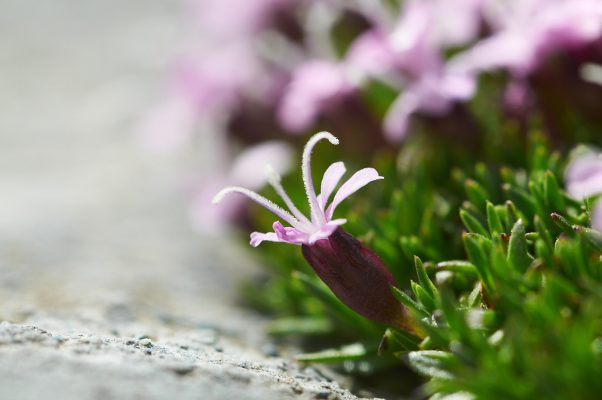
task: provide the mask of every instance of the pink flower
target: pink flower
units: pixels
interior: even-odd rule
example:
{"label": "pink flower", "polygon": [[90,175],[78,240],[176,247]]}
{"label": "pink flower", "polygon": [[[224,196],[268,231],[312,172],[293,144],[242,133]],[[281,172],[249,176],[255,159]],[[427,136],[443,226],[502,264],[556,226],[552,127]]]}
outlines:
{"label": "pink flower", "polygon": [[586,152],[573,160],[567,168],[565,176],[567,183],[567,190],[570,195],[575,198],[582,199],[598,194],[602,193],[602,158],[597,154],[593,152]]}
{"label": "pink flower", "polygon": [[602,34],[602,3],[597,0],[523,0],[510,3],[504,6],[496,3],[489,3],[488,21],[495,31],[493,35],[480,41],[473,47],[455,57],[451,62],[453,68],[471,72],[477,72],[499,68],[506,68],[517,76],[525,76],[531,72],[546,59],[548,55],[557,50],[576,47],[600,38]]}
{"label": "pink flower", "polygon": [[283,242],[299,245],[314,245],[317,241],[328,238],[332,234],[347,220],[343,219],[333,219],[333,215],[336,208],[346,198],[372,181],[383,179],[374,168],[365,168],[357,172],[341,186],[334,196],[333,200],[329,203],[330,198],[346,170],[343,162],[335,162],[325,171],[321,184],[321,193],[317,195],[314,188],[310,160],[313,148],[320,141],[325,139],[336,146],[339,142],[338,138],[327,132],[321,132],[311,137],[304,148],[302,160],[302,175],[311,213],[309,218],[301,213],[284,190],[280,182],[280,177],[270,166],[266,167],[266,173],[268,181],[288,207],[288,211],[262,196],[246,188],[235,186],[225,188],[215,196],[213,202],[218,203],[227,195],[233,193],[243,194],[264,207],[291,226],[284,226],[279,220],[273,223],[274,232],[263,233],[252,232],[250,244],[256,248],[262,241]]}
{"label": "pink flower", "polygon": [[[171,150],[186,142],[193,134],[200,123],[220,119],[236,106],[241,99],[241,94],[248,91],[252,87],[260,87],[264,92],[255,89],[254,94],[258,97],[268,97],[267,92],[276,84],[264,74],[262,64],[246,46],[237,45],[225,47],[212,53],[210,57],[202,57],[191,52],[180,59],[175,65],[172,81],[164,100],[153,108],[143,122],[141,133],[151,148],[159,150]],[[242,64],[246,68],[239,68]]]}
{"label": "pink flower", "polygon": [[352,46],[347,57],[347,64],[360,70],[360,76],[384,77],[402,92],[389,109],[384,122],[384,130],[387,137],[395,142],[401,139],[407,134],[410,118],[414,113],[419,112],[434,116],[439,116],[451,111],[455,103],[465,101],[473,95],[476,85],[474,76],[464,73],[457,73],[446,68],[441,52],[445,47],[462,45],[477,36],[481,15],[482,0],[459,0],[451,3],[445,0],[426,1],[408,1],[401,17],[392,31],[387,34],[378,28],[364,34],[357,39]]}
{"label": "pink flower", "polygon": [[407,1],[402,15],[390,36],[390,44],[404,70],[413,76],[419,76],[426,72],[440,69],[443,63],[441,53],[445,48],[464,45],[477,36],[482,17],[481,12],[483,5],[483,0],[433,0],[429,1],[417,0]]}
{"label": "pink flower", "polygon": [[[567,183],[567,190],[570,196],[582,200],[602,193],[602,159],[599,154],[589,151],[576,157],[568,166],[565,175],[565,179]],[[598,200],[594,207],[591,218],[593,228],[602,232],[602,204]]]}
{"label": "pink flower", "polygon": [[[225,199],[218,210],[211,206],[211,201],[217,191],[227,185],[243,185],[253,190],[258,190],[264,187],[267,182],[265,178],[261,173],[265,164],[265,160],[270,160],[275,171],[282,174],[288,172],[292,165],[293,150],[288,144],[278,141],[267,141],[247,148],[239,154],[229,168],[222,167],[212,172],[209,178],[202,180],[200,187],[194,194],[194,201],[191,211],[191,215],[195,226],[201,230],[214,231],[223,225],[224,220],[234,223],[243,216],[245,211],[243,199],[234,197]],[[221,149],[217,148],[214,150],[219,154]]]}
{"label": "pink flower", "polygon": [[290,0],[193,0],[193,11],[197,17],[199,26],[201,26],[205,34],[211,35],[210,39],[229,40],[235,41],[245,39],[250,35],[254,35],[268,26],[273,15],[280,9],[284,9],[295,4]]}
{"label": "pink flower", "polygon": [[374,76],[386,74],[390,72],[396,67],[397,57],[390,45],[386,34],[379,29],[373,29],[362,34],[353,42],[347,53],[345,62],[352,68],[357,69],[361,75]]}
{"label": "pink flower", "polygon": [[284,128],[292,132],[302,132],[310,127],[321,112],[353,91],[354,86],[344,65],[333,62],[316,60],[308,62],[302,65],[295,71],[277,111],[280,122]]}
{"label": "pink flower", "polygon": [[476,83],[473,77],[466,75],[445,72],[425,74],[418,80],[410,84],[406,89],[394,102],[389,109],[385,118],[384,125],[385,134],[389,139],[397,141],[405,137],[411,116],[416,112],[422,112],[429,115],[438,116],[450,112],[455,102],[465,101],[472,97],[476,88]]}
{"label": "pink flower", "polygon": [[267,169],[268,180],[289,209],[289,212],[256,193],[241,187],[229,187],[224,189],[215,196],[214,203],[219,202],[228,194],[237,192],[243,194],[268,209],[291,226],[284,227],[280,221],[273,222],[274,232],[265,233],[253,232],[251,236],[251,246],[257,246],[263,241],[283,242],[301,245],[303,256],[319,277],[332,291],[338,299],[359,314],[373,321],[386,324],[410,331],[414,331],[410,322],[408,310],[397,301],[390,290],[396,283],[391,273],[377,255],[339,227],[347,221],[343,219],[333,219],[333,214],[338,204],[356,191],[373,181],[383,179],[373,168],[365,168],[357,172],[341,186],[330,203],[328,201],[346,170],[342,162],[335,162],[326,170],[321,183],[321,193],[316,195],[311,174],[310,156],[314,146],[320,141],[326,139],[332,144],[338,144],[338,139],[328,132],[321,132],[310,138],[303,151],[302,168],[303,180],[311,212],[310,218],[303,215],[293,203],[280,184],[280,178],[271,168]]}

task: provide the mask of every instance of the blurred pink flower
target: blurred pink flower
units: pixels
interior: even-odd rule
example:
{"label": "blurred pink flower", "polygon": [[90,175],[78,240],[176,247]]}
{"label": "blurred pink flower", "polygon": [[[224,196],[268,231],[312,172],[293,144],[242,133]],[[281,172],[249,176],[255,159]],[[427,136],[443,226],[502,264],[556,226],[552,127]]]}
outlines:
{"label": "blurred pink flower", "polygon": [[590,151],[576,157],[568,166],[566,172],[565,177],[567,184],[567,190],[570,195],[578,199],[583,199],[598,194],[602,193],[602,159],[599,154]]}
{"label": "blurred pink flower", "polygon": [[241,96],[249,91],[249,88],[257,88],[253,94],[258,97],[269,96],[277,83],[264,71],[264,67],[248,46],[230,46],[208,56],[200,56],[192,53],[182,58],[175,66],[171,85],[164,100],[150,111],[142,126],[142,135],[152,148],[168,150],[186,141],[192,134],[200,121],[207,120],[218,121],[226,117],[230,111],[241,101]]}
{"label": "blurred pink flower", "polygon": [[296,3],[292,0],[190,0],[192,12],[196,17],[200,32],[196,35],[192,34],[191,44],[176,63],[172,76],[172,81],[162,102],[153,108],[143,122],[142,135],[151,147],[160,150],[168,150],[186,141],[194,131],[200,121],[208,120],[224,122],[242,101],[257,100],[267,102],[281,89],[280,75],[273,70],[257,49],[258,34],[271,28],[279,12],[292,8]]}
{"label": "blurred pink flower", "polygon": [[455,57],[450,63],[453,68],[473,73],[500,68],[506,68],[516,75],[522,77],[531,72],[555,50],[568,49],[585,44],[602,36],[602,3],[598,0],[518,0],[505,4],[488,1],[487,21],[494,31],[491,36],[478,42],[471,48]]}
{"label": "blurred pink flower", "polygon": [[311,137],[304,148],[302,162],[302,170],[303,180],[311,212],[311,218],[307,217],[301,213],[284,190],[280,182],[280,177],[271,167],[265,168],[269,183],[273,187],[289,209],[287,211],[264,197],[246,188],[236,186],[224,188],[215,196],[213,202],[218,203],[227,195],[233,193],[240,193],[261,205],[289,224],[286,228],[279,220],[273,223],[274,232],[265,233],[255,232],[251,234],[251,246],[257,246],[263,241],[282,242],[300,245],[312,245],[318,241],[327,238],[337,230],[339,226],[345,223],[346,219],[333,219],[333,214],[337,206],[349,196],[369,183],[376,180],[383,179],[373,168],[365,168],[357,172],[342,185],[336,193],[332,201],[328,204],[329,199],[346,170],[342,162],[333,163],[324,174],[321,185],[321,193],[316,196],[311,171],[311,154],[315,145],[320,141],[325,139],[335,146],[339,143],[338,139],[328,132],[321,132]]}
{"label": "blurred pink flower", "polygon": [[[570,196],[580,200],[597,195],[602,194],[602,159],[600,154],[592,151],[588,151],[577,156],[569,165],[566,170],[565,177],[567,184],[567,190]],[[593,227],[597,230],[602,232],[602,202],[597,201],[594,207],[591,218]]]}
{"label": "blurred pink flower", "polygon": [[440,68],[442,62],[438,45],[435,40],[434,27],[437,22],[436,10],[430,2],[418,1],[411,1],[406,4],[404,11],[395,27],[388,38],[389,43],[396,57],[396,63],[403,71],[407,75],[412,78],[418,77],[426,71],[430,71]]}
{"label": "blurred pink flower", "polygon": [[[368,79],[383,79],[394,84],[405,91],[392,108],[385,124],[385,129],[391,139],[399,139],[404,135],[409,115],[416,111],[422,111],[439,115],[450,110],[453,102],[466,100],[472,95],[474,84],[468,75],[448,74],[444,67],[441,51],[447,46],[463,44],[477,35],[481,18],[480,11],[483,0],[463,0],[455,2],[453,8],[444,0],[429,1],[409,1],[405,7],[400,19],[393,29],[384,26],[377,26],[359,36],[351,45],[344,59],[340,61],[311,61],[302,65],[296,70],[279,106],[278,115],[282,125],[291,132],[301,132],[307,129],[323,111],[352,93]],[[455,17],[456,23],[448,22]]]}
{"label": "blurred pink flower", "polygon": [[419,76],[426,72],[442,68],[442,52],[447,48],[465,45],[477,37],[482,21],[482,11],[484,0],[433,0],[429,1],[417,0],[407,1],[400,19],[390,35],[390,44],[398,59],[398,63],[410,76]]}
{"label": "blurred pink flower", "polygon": [[390,45],[387,34],[380,29],[373,29],[362,34],[353,42],[348,51],[346,56],[345,61],[350,67],[356,69],[361,76],[367,75],[370,76],[382,75],[390,72],[395,68],[397,57]]}
{"label": "blurred pink flower", "polygon": [[231,40],[235,41],[243,39],[249,39],[249,35],[255,34],[263,29],[269,24],[271,19],[278,10],[288,7],[294,4],[294,0],[192,0],[193,7],[193,11],[197,17],[198,23],[202,28],[204,33],[210,35],[212,39],[219,39],[220,43]]}
{"label": "blurred pink flower", "polygon": [[465,0],[457,2],[436,1],[429,2],[419,1],[408,2],[400,20],[388,39],[393,55],[393,66],[399,69],[403,76],[402,92],[388,110],[384,123],[384,130],[387,137],[395,141],[402,139],[407,132],[411,115],[417,112],[438,116],[450,112],[455,102],[468,100],[473,95],[476,85],[475,77],[471,74],[454,72],[447,68],[442,57],[442,53],[446,47],[461,45],[476,37],[481,19],[481,7],[483,2],[479,0]]}
{"label": "blurred pink flower", "polygon": [[416,81],[411,83],[389,108],[384,123],[384,131],[389,139],[396,141],[405,138],[411,115],[416,112],[421,112],[430,115],[438,116],[450,112],[455,102],[464,101],[472,97],[476,87],[476,81],[472,76],[455,75],[445,71],[438,73],[425,74]]}
{"label": "blurred pink flower", "polygon": [[300,133],[309,128],[322,111],[354,91],[354,85],[348,70],[344,64],[335,62],[313,60],[301,65],[294,73],[292,78],[286,89],[277,111],[279,120],[283,127],[291,132]]}
{"label": "blurred pink flower", "polygon": [[193,221],[198,228],[213,229],[223,225],[224,221],[234,222],[244,209],[244,199],[232,196],[224,200],[222,205],[218,208],[211,206],[211,201],[218,190],[228,185],[242,185],[253,190],[259,190],[268,183],[263,173],[266,161],[270,160],[273,169],[280,174],[286,174],[292,166],[292,160],[293,150],[289,145],[278,141],[267,141],[246,149],[239,155],[226,173],[216,171],[207,179],[203,180],[200,189],[196,192],[191,212]]}

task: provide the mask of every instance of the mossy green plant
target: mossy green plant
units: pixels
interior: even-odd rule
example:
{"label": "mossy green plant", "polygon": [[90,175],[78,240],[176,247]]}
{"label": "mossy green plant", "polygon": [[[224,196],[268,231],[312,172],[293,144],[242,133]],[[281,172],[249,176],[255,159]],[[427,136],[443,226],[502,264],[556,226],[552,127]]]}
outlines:
{"label": "mossy green plant", "polygon": [[291,254],[271,248],[263,253],[264,261],[275,266],[263,292],[269,296],[276,287],[286,287],[287,301],[271,303],[276,327],[293,317],[300,318],[285,333],[307,336],[312,328],[348,346],[299,356],[299,361],[339,363],[350,370],[360,361],[372,372],[393,365],[392,358],[413,369],[426,380],[415,385],[427,395],[439,400],[449,395],[483,399],[594,398],[602,383],[596,377],[602,373],[602,235],[589,227],[589,208],[567,196],[562,187],[562,164],[560,154],[551,151],[546,140],[539,134],[532,133],[522,168],[479,164],[471,168],[448,168],[448,177],[438,168],[425,168],[421,166],[383,168],[385,190],[369,192],[345,212],[352,232],[360,235],[365,244],[379,253],[397,280],[399,289],[393,288],[393,294],[410,312],[415,329],[411,332],[374,323],[364,319],[345,306]]}

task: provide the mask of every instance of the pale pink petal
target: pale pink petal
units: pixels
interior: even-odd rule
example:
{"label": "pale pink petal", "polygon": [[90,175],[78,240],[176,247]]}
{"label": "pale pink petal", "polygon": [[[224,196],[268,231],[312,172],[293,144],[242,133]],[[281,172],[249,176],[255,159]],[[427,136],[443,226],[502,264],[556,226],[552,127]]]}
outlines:
{"label": "pale pink petal", "polygon": [[374,76],[386,73],[394,68],[397,61],[397,56],[393,51],[388,42],[387,37],[384,33],[378,30],[371,30],[361,35],[354,41],[346,55],[346,64],[359,70],[363,75]]}
{"label": "pale pink petal", "polygon": [[581,199],[602,193],[602,160],[596,153],[587,153],[577,158],[571,162],[566,171],[567,191],[574,198]]}
{"label": "pale pink petal", "polygon": [[476,80],[476,76],[471,74],[459,74],[448,71],[444,71],[440,78],[440,82],[442,91],[442,95],[451,100],[458,100],[462,101],[467,100],[473,96],[476,90],[477,83]]}
{"label": "pale pink petal", "polygon": [[473,39],[478,35],[481,22],[481,12],[486,0],[438,0],[435,1],[436,23],[433,24],[434,34],[437,43],[447,46],[460,46],[465,44]]}
{"label": "pale pink petal", "polygon": [[278,241],[287,243],[300,245],[303,244],[307,244],[308,240],[308,234],[298,229],[290,227],[285,227],[278,221],[273,223],[273,227],[275,234],[278,238]]}
{"label": "pale pink petal", "polygon": [[591,221],[592,227],[600,232],[602,232],[602,202],[598,201],[595,205],[593,211],[592,210]]}
{"label": "pale pink petal", "polygon": [[328,132],[323,131],[312,136],[305,145],[302,156],[302,177],[311,212],[311,222],[320,224],[326,222],[324,215],[320,209],[313,182],[311,167],[311,156],[313,149],[318,142],[322,140],[327,140],[334,145],[339,145],[339,140],[335,136]]}
{"label": "pale pink petal", "polygon": [[217,191],[223,187],[227,182],[224,176],[213,176],[215,177],[202,179],[202,185],[190,189],[194,191],[192,194],[192,204],[189,212],[195,228],[203,232],[215,232],[225,228],[228,223],[233,223],[241,216],[241,212],[243,212],[246,201],[242,196],[229,196],[223,199],[219,207],[215,207],[212,203],[212,199]]}
{"label": "pale pink petal", "polygon": [[331,164],[325,172],[321,184],[321,192],[318,198],[318,202],[322,211],[324,211],[327,203],[332,193],[342,177],[346,170],[343,162],[336,162]]}
{"label": "pale pink petal", "polygon": [[412,76],[420,76],[426,71],[433,71],[439,69],[442,63],[441,57],[432,36],[433,21],[433,8],[431,2],[421,1],[406,2],[405,9],[395,28],[392,32],[389,39],[389,43],[396,56],[396,65]]}
{"label": "pale pink petal", "polygon": [[212,201],[215,204],[219,203],[227,196],[233,193],[238,193],[247,197],[265,208],[277,216],[281,218],[293,226],[298,226],[299,221],[287,211],[270,200],[262,196],[257,193],[245,188],[236,186],[231,186],[223,189],[215,195]]}
{"label": "pale pink petal", "polygon": [[392,141],[399,141],[404,138],[407,133],[409,122],[409,118],[418,107],[416,96],[411,91],[407,91],[396,99],[387,112],[384,122],[384,132],[388,139]]}
{"label": "pale pink petal", "polygon": [[449,68],[462,73],[474,74],[489,70],[501,68],[507,68],[515,72],[520,74],[524,73],[532,62],[533,53],[533,49],[528,37],[520,32],[509,31],[507,32],[502,32],[494,36],[479,41],[476,45],[452,58],[449,63]]}
{"label": "pale pink petal", "polygon": [[441,115],[449,112],[455,102],[468,100],[474,94],[476,87],[476,77],[470,74],[444,70],[433,73],[426,73],[406,88],[405,92],[397,98],[390,108],[385,118],[384,125],[385,134],[392,140],[400,140],[406,135],[410,117],[414,112],[420,112],[432,115]]}
{"label": "pale pink petal", "polygon": [[285,129],[295,133],[301,133],[312,125],[323,109],[352,92],[354,88],[347,76],[343,65],[325,61],[309,61],[301,66],[296,70],[290,83],[286,90],[277,112],[279,121]]}
{"label": "pale pink petal", "polygon": [[252,190],[257,190],[263,187],[267,182],[264,172],[267,162],[274,169],[277,174],[282,175],[286,173],[291,169],[293,162],[293,150],[291,146],[283,142],[275,141],[268,141],[250,147],[246,149],[238,155],[229,172],[229,183],[232,185],[237,185],[246,187]]}
{"label": "pale pink petal", "polygon": [[332,202],[326,212],[327,221],[331,219],[335,209],[345,199],[372,181],[383,179],[374,168],[365,168],[358,171],[348,180],[343,184],[336,194]]}
{"label": "pale pink petal", "polygon": [[192,0],[193,6],[192,11],[203,31],[206,35],[210,35],[210,39],[232,40],[237,41],[247,38],[268,27],[272,15],[279,10],[285,7],[292,7],[294,2],[289,0]]}
{"label": "pale pink petal", "polygon": [[561,4],[550,5],[546,4],[538,14],[531,25],[534,32],[532,38],[534,49],[534,61],[542,60],[551,52],[560,48],[568,48],[580,45],[599,38],[602,33],[602,3],[598,0],[584,0],[580,1],[565,2]]}
{"label": "pale pink petal", "polygon": [[257,247],[258,245],[264,241],[277,242],[282,242],[274,232],[264,233],[256,232],[252,232],[250,236],[250,243],[253,247]]}
{"label": "pale pink petal", "polygon": [[445,73],[426,74],[413,84],[408,90],[415,97],[418,111],[432,115],[441,115],[449,112],[454,102],[466,100],[473,96],[476,86],[476,79],[469,75],[443,72]]}
{"label": "pale pink petal", "polygon": [[324,203],[322,199],[322,194],[320,194],[322,193],[318,194],[316,198],[317,198],[317,201],[320,206],[321,209],[325,208],[324,207],[323,205]]}
{"label": "pale pink petal", "polygon": [[324,225],[316,232],[310,235],[307,244],[312,245],[316,242],[320,240],[328,238],[339,226],[347,222],[347,219],[337,219],[328,222]]}

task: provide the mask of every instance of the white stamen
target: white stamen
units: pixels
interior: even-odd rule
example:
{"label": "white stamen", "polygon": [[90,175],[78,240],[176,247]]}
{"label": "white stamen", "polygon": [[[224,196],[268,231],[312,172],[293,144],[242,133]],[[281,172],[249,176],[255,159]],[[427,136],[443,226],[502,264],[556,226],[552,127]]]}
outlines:
{"label": "white stamen", "polygon": [[310,205],[312,221],[313,222],[320,225],[325,223],[325,218],[320,211],[320,209],[314,187],[311,172],[311,162],[310,160],[312,151],[314,147],[320,140],[327,139],[332,145],[338,145],[339,141],[335,136],[328,132],[320,132],[311,137],[305,146],[302,157],[302,175],[308,201]]}
{"label": "white stamen", "polygon": [[235,186],[231,187],[227,187],[221,190],[212,200],[213,204],[217,204],[227,195],[231,193],[239,193],[244,195],[259,204],[290,224],[292,226],[298,229],[301,228],[299,221],[288,212],[264,197],[250,190],[240,187]]}
{"label": "white stamen", "polygon": [[294,204],[292,200],[288,195],[284,189],[281,184],[281,177],[274,169],[271,165],[267,164],[264,169],[268,182],[275,190],[285,203],[294,216],[301,222],[305,224],[312,225],[308,218],[304,215],[300,211]]}

